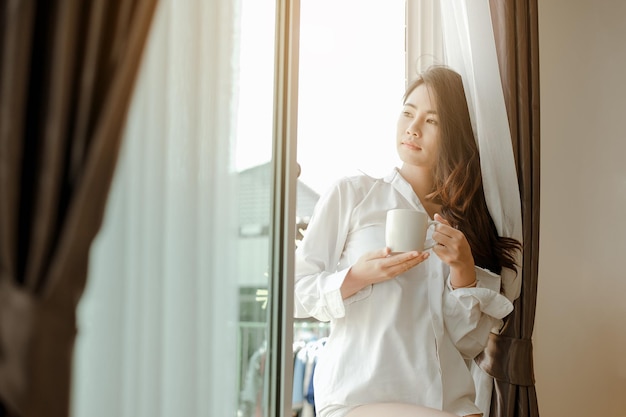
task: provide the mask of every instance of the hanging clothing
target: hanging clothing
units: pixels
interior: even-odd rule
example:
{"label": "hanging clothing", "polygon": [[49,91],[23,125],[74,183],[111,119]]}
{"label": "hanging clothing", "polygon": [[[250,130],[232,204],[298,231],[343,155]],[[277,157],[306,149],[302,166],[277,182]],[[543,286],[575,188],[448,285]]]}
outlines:
{"label": "hanging clothing", "polygon": [[317,355],[326,342],[327,338],[323,337],[321,338],[307,342],[306,345],[297,352],[294,365],[293,384],[293,393],[292,410],[297,417],[316,417],[314,402],[314,393],[313,378]]}
{"label": "hanging clothing", "polygon": [[[481,413],[474,401],[474,386],[466,361],[476,356],[485,347],[489,333],[513,308],[509,300],[500,294],[500,276],[477,267],[477,288],[452,289],[449,280],[449,267],[433,253],[426,261],[394,279],[366,287],[344,300],[339,289],[351,266],[365,253],[385,247],[385,221],[387,209],[411,208],[425,212],[424,208],[408,183],[395,168],[386,178],[376,179],[364,175],[341,179],[319,201],[296,254],[295,317],[311,317],[331,322],[331,331],[325,346],[318,354],[314,377],[315,400],[317,416],[324,417],[327,410],[380,402],[397,402],[421,405],[461,415]],[[427,246],[432,240],[432,227],[427,233]]]}
{"label": "hanging clothing", "polygon": [[248,365],[242,390],[240,394],[240,414],[246,417],[259,416],[263,414],[263,398],[266,388],[264,382],[264,376],[267,351],[267,342],[263,341],[259,347],[252,355],[249,359]]}
{"label": "hanging clothing", "polygon": [[298,412],[302,409],[304,401],[304,391],[303,387],[304,385],[305,371],[307,360],[306,347],[304,346],[295,351],[294,352],[294,365],[293,372],[292,395],[292,410]]}

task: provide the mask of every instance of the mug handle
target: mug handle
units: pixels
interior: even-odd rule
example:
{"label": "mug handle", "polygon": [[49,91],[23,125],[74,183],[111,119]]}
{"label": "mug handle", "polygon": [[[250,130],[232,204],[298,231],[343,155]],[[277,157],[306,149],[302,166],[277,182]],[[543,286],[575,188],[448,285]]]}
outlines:
{"label": "mug handle", "polygon": [[[440,222],[433,220],[428,220],[429,228],[432,226],[435,226],[436,228],[436,225],[441,224]],[[431,245],[425,246],[421,252],[432,249],[437,243],[436,242]]]}

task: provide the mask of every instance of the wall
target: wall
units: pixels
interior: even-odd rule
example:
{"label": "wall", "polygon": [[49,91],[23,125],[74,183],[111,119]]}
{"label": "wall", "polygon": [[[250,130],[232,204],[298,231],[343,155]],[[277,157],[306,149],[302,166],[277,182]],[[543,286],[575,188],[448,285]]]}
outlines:
{"label": "wall", "polygon": [[626,415],[626,229],[626,136],[624,126],[626,119],[626,45],[626,2],[603,0],[539,0],[541,103],[541,217],[538,302],[534,337],[536,382],[541,417],[582,416],[622,417]]}

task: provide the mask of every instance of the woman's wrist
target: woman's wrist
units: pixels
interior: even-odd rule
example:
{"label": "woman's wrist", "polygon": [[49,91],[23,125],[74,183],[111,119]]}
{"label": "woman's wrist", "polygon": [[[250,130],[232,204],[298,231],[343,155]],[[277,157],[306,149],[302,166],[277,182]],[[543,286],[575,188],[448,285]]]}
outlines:
{"label": "woman's wrist", "polygon": [[450,279],[450,284],[453,289],[465,288],[469,288],[477,286],[477,281],[475,268],[473,267],[455,268],[451,268]]}
{"label": "woman's wrist", "polygon": [[474,281],[469,284],[460,286],[456,286],[451,283],[452,284],[450,284],[453,290],[459,289],[462,288],[471,288],[476,287],[477,283],[477,282],[476,278]]}
{"label": "woman's wrist", "polygon": [[352,268],[349,269],[340,288],[340,290],[343,299],[345,299],[356,293],[367,286],[369,284],[354,276]]}

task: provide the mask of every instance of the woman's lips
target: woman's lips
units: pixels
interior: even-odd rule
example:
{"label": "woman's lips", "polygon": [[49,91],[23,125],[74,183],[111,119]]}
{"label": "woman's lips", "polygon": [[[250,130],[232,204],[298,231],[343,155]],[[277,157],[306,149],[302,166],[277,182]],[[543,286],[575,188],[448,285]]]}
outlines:
{"label": "woman's lips", "polygon": [[402,145],[412,150],[421,150],[422,148],[417,145],[413,143],[407,142],[402,142]]}

